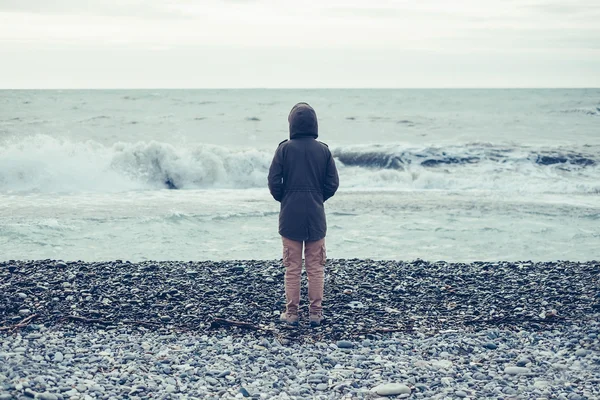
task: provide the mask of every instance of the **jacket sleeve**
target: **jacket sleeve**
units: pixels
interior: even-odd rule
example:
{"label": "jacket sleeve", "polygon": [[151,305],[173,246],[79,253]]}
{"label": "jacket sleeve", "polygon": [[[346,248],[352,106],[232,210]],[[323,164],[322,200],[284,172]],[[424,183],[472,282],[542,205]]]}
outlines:
{"label": "jacket sleeve", "polygon": [[283,164],[282,159],[281,148],[278,148],[275,154],[270,167],[268,175],[268,186],[271,194],[276,201],[281,202],[283,195],[284,191],[283,174]]}
{"label": "jacket sleeve", "polygon": [[325,201],[333,196],[336,192],[339,186],[339,178],[336,166],[333,157],[330,152],[329,155],[326,171],[323,189],[323,201]]}

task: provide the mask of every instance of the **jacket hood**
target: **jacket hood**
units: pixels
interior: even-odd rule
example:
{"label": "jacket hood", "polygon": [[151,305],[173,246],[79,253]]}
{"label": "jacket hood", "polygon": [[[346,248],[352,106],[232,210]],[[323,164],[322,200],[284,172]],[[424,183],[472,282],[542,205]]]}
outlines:
{"label": "jacket hood", "polygon": [[288,119],[289,125],[290,139],[302,137],[312,137],[316,139],[318,136],[318,123],[315,110],[309,105],[306,103],[302,102],[295,105],[290,112]]}

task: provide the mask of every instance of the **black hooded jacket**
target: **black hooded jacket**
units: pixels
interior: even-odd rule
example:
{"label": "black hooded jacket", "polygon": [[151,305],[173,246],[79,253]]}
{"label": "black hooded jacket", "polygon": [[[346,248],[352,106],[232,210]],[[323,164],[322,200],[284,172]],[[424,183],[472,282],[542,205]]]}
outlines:
{"label": "black hooded jacket", "polygon": [[307,103],[299,103],[292,108],[288,118],[290,134],[290,139],[281,143],[277,149],[269,170],[268,181],[269,190],[276,201],[281,202],[279,221],[279,234],[289,239],[297,241],[316,241],[325,237],[327,228],[324,207],[324,202],[334,195],[339,185],[338,173],[331,153],[327,145],[316,140],[318,136],[318,124],[315,111]]}

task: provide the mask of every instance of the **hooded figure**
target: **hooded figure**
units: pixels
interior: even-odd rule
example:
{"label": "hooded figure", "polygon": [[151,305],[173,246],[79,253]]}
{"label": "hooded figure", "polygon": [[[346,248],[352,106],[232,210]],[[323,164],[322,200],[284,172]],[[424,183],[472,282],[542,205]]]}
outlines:
{"label": "hooded figure", "polygon": [[287,305],[285,321],[296,324],[300,293],[300,277],[302,265],[302,246],[305,246],[304,252],[309,283],[310,319],[312,325],[318,325],[323,320],[321,303],[323,288],[323,275],[325,260],[325,251],[324,240],[327,229],[324,202],[334,195],[339,185],[338,173],[331,153],[326,144],[318,141],[318,123],[315,110],[306,103],[298,103],[292,109],[288,118],[290,139],[280,143],[275,153],[268,175],[268,185],[273,198],[281,203],[279,222],[279,233],[282,237],[284,248],[283,260],[286,267],[286,291]]}

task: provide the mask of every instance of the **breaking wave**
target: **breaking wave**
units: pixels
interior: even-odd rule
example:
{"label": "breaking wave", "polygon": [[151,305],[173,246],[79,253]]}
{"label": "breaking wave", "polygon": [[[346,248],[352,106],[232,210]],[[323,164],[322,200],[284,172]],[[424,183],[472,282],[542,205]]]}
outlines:
{"label": "breaking wave", "polygon": [[559,166],[563,169],[569,169],[600,165],[600,159],[599,148],[593,151],[579,151],[572,149],[559,148],[553,149],[532,149],[525,147],[505,147],[474,143],[464,146],[430,147],[421,149],[397,148],[374,146],[370,149],[363,146],[355,149],[335,149],[334,156],[346,165],[374,168],[391,169],[402,169],[412,166],[434,167],[491,162],[500,164],[529,163],[546,166]]}
{"label": "breaking wave", "polygon": [[[40,135],[0,142],[0,192],[76,192],[80,191],[111,192],[165,189],[266,188],[266,177],[273,154],[273,149],[238,149],[207,145],[174,145],[157,142],[117,143],[109,147],[92,141],[75,142]],[[473,143],[460,146],[430,147],[415,148],[398,145],[369,145],[333,148],[332,152],[338,164],[343,190],[389,189],[394,190],[479,190],[574,193],[600,193],[600,146],[533,148],[521,146],[501,146],[483,143]]]}

